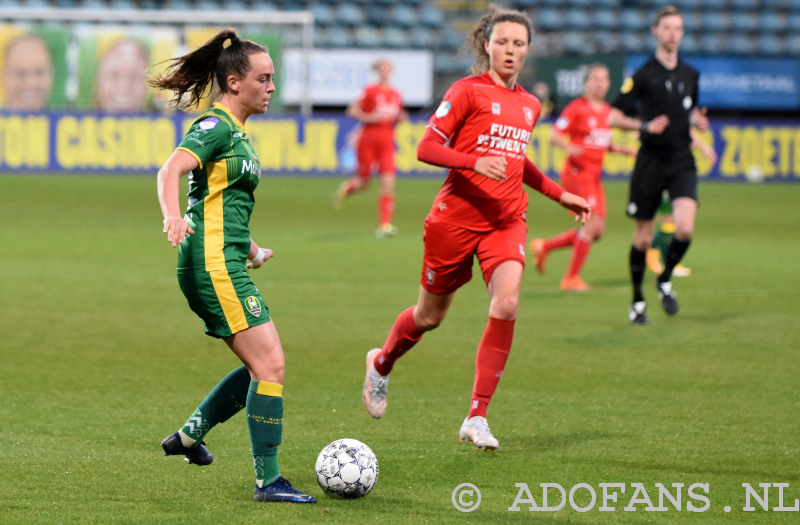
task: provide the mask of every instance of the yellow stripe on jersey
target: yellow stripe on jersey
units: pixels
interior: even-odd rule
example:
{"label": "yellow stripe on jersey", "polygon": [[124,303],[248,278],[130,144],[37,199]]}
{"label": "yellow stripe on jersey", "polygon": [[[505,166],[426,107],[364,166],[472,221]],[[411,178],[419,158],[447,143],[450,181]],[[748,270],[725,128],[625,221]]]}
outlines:
{"label": "yellow stripe on jersey", "polygon": [[215,291],[230,329],[233,334],[234,334],[250,327],[246,319],[244,310],[230,278],[227,270],[217,270],[209,272]]}
{"label": "yellow stripe on jersey", "polygon": [[183,147],[177,147],[175,151],[179,150],[187,152],[197,160],[199,165],[199,169],[203,167],[203,163],[202,161],[196,153],[187,148]]}
{"label": "yellow stripe on jersey", "polygon": [[274,397],[282,397],[283,385],[278,384],[264,381],[259,381],[256,394]]}

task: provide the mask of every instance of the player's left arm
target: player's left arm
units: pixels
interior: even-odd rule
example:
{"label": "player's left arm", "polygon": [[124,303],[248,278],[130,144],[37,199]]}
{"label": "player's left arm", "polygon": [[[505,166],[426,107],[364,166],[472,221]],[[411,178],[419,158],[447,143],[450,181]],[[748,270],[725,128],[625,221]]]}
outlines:
{"label": "player's left arm", "polygon": [[248,255],[248,261],[246,265],[246,269],[258,269],[268,260],[274,256],[272,249],[264,249],[259,247],[251,237],[250,242],[250,249]]}
{"label": "player's left arm", "polygon": [[611,153],[617,153],[635,157],[637,154],[637,149],[630,146],[623,145],[612,143],[609,147],[608,151]]}
{"label": "player's left arm", "polygon": [[361,101],[356,101],[349,106],[346,111],[346,115],[363,123],[370,124],[380,122],[381,118],[377,115],[366,112],[360,102]]}
{"label": "player's left arm", "polygon": [[587,202],[581,197],[568,192],[559,185],[553,181],[528,159],[524,160],[523,181],[525,184],[549,198],[557,202],[563,207],[576,213],[576,221],[580,220],[584,225],[591,215],[591,209]]}
{"label": "player's left arm", "polygon": [[699,149],[706,158],[710,161],[712,166],[716,164],[718,157],[716,152],[712,146],[707,143],[702,139],[694,128],[690,128],[690,135],[692,139],[691,147],[694,148]]}
{"label": "player's left arm", "polygon": [[186,233],[194,234],[193,230],[180,212],[179,191],[179,179],[199,166],[197,158],[183,149],[176,149],[157,173],[157,193],[163,217],[163,232],[168,234],[168,240],[174,248],[184,240]]}
{"label": "player's left arm", "polygon": [[699,75],[695,78],[693,94],[691,94],[692,102],[692,109],[690,113],[690,122],[691,126],[703,132],[708,131],[710,125],[709,120],[706,115],[707,111],[707,107],[699,108],[698,104],[699,92],[698,94]]}

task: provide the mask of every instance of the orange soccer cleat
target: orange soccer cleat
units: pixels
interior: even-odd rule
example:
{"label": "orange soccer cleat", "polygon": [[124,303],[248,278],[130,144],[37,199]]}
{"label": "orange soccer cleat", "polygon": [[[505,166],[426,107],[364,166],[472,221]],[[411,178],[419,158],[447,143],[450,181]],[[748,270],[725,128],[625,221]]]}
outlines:
{"label": "orange soccer cleat", "polygon": [[661,262],[661,251],[657,248],[648,248],[646,252],[646,265],[648,269],[652,272],[659,275],[664,272],[664,268]]}
{"label": "orange soccer cleat", "polygon": [[533,255],[533,262],[537,270],[541,274],[545,274],[545,269],[546,261],[549,254],[545,247],[545,240],[541,238],[536,238],[530,244],[530,249]]}
{"label": "orange soccer cleat", "polygon": [[584,282],[579,276],[575,276],[571,277],[565,277],[561,282],[560,286],[561,290],[568,291],[590,291],[591,287]]}

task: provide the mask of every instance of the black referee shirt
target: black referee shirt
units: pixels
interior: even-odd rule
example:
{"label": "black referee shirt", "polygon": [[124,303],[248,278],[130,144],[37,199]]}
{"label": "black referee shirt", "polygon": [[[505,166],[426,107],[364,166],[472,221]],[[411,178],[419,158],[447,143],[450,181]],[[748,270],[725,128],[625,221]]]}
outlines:
{"label": "black referee shirt", "polygon": [[637,117],[643,121],[649,121],[661,115],[666,115],[669,119],[669,124],[662,134],[642,133],[641,140],[643,144],[658,147],[689,147],[691,143],[689,118],[691,110],[697,105],[699,75],[697,71],[679,59],[676,67],[672,70],[668,70],[653,56],[649,61],[624,82],[620,94],[611,105],[631,117]]}

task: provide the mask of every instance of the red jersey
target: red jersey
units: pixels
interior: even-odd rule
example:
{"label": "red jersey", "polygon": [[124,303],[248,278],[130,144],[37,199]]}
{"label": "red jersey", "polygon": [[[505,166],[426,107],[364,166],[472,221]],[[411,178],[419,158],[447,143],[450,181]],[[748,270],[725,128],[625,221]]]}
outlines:
{"label": "red jersey", "polygon": [[458,80],[446,93],[440,106],[429,122],[428,127],[449,141],[452,150],[476,156],[502,156],[507,158],[506,180],[495,181],[468,169],[450,169],[445,182],[435,200],[429,217],[475,231],[491,231],[510,218],[521,216],[526,212],[528,199],[522,184],[525,155],[533,130],[541,111],[541,102],[518,85],[513,90],[496,84],[488,73]]}
{"label": "red jersey", "polygon": [[570,143],[579,146],[583,149],[583,154],[578,157],[568,156],[565,164],[563,173],[571,173],[573,169],[600,177],[605,153],[609,150],[612,142],[612,131],[608,123],[611,107],[608,103],[603,102],[602,107],[597,111],[584,96],[575,99],[565,107],[555,124],[555,128],[561,132],[570,135]]}
{"label": "red jersey", "polygon": [[393,137],[392,133],[395,125],[403,109],[402,97],[399,91],[389,86],[382,86],[378,84],[372,84],[365,87],[357,102],[365,113],[373,115],[378,115],[382,118],[380,122],[367,124],[363,124],[362,136],[386,136]]}

